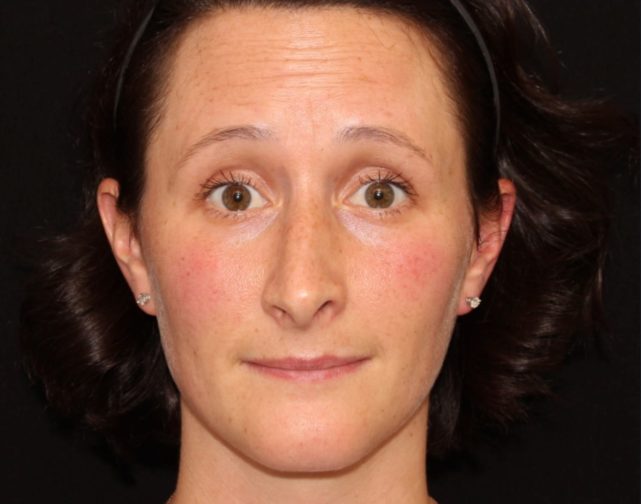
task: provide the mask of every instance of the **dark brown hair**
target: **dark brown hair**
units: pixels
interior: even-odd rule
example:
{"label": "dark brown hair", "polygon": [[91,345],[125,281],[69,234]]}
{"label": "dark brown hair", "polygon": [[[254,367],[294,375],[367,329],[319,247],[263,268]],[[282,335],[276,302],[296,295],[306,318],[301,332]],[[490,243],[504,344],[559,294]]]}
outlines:
{"label": "dark brown hair", "polygon": [[192,23],[215,9],[254,5],[290,8],[342,5],[374,10],[401,17],[420,27],[436,46],[457,107],[466,145],[470,195],[476,210],[497,205],[497,179],[502,176],[515,182],[518,196],[512,227],[480,309],[459,321],[441,373],[431,393],[429,454],[440,454],[457,445],[464,433],[478,422],[505,423],[524,415],[526,399],[547,392],[546,373],[565,359],[577,333],[595,331],[600,319],[601,273],[604,260],[608,213],[605,180],[610,155],[619,140],[599,105],[567,102],[548,90],[531,65],[531,47],[548,48],[544,32],[524,0],[471,0],[465,1],[487,43],[499,81],[502,125],[497,152],[493,148],[495,116],[488,70],[473,34],[449,1],[363,0],[161,0],[127,68],[115,126],[112,115],[118,77],[133,36],[151,6],[146,2],[134,0],[124,9],[117,43],[99,78],[88,122],[94,156],[86,187],[85,212],[76,230],[48,241],[47,255],[32,284],[23,309],[22,341],[29,372],[43,384],[49,402],[64,414],[81,420],[122,446],[135,446],[149,438],[177,443],[179,422],[178,395],[165,363],[155,321],[137,308],[111,253],[94,204],[98,181],[111,176],[120,182],[119,208],[135,219],[144,186],[146,142],[161,114],[165,83],[177,42]]}

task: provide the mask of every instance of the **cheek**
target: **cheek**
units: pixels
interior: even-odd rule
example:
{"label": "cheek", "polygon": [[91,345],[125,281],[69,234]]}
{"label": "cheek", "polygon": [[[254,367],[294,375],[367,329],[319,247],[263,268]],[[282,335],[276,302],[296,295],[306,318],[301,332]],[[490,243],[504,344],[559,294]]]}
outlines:
{"label": "cheek", "polygon": [[346,228],[355,239],[350,250],[351,259],[346,270],[352,274],[351,281],[362,289],[356,296],[367,302],[387,303],[405,311],[413,307],[424,310],[431,306],[444,308],[456,292],[465,274],[473,232],[468,222],[460,219],[452,219],[451,215],[457,215],[456,210],[439,215],[420,215],[400,227],[364,224],[348,215],[343,215],[342,220]]}
{"label": "cheek", "polygon": [[439,264],[443,264],[438,259],[438,251],[421,243],[411,243],[405,245],[392,253],[388,260],[395,261],[390,263],[394,266],[391,274],[395,279],[401,294],[407,301],[419,302],[425,294],[426,287],[429,283],[439,272]]}
{"label": "cheek", "polygon": [[413,306],[426,309],[430,305],[449,301],[462,276],[463,262],[460,254],[456,254],[454,248],[443,242],[437,244],[434,240],[415,238],[411,239],[399,240],[376,253],[377,266],[372,268],[383,272],[383,278],[378,278],[379,285],[385,285],[389,296],[393,299],[402,300],[407,307]]}
{"label": "cheek", "polygon": [[187,308],[196,308],[203,303],[215,306],[223,297],[222,287],[227,284],[219,255],[215,253],[215,249],[200,246],[196,243],[191,243],[167,266],[170,270],[167,288],[176,290],[169,293],[170,297],[176,297],[181,301],[181,305]]}
{"label": "cheek", "polygon": [[203,324],[209,324],[209,330],[218,326],[224,321],[234,323],[240,319],[240,314],[246,307],[248,296],[248,284],[251,276],[246,259],[237,252],[229,254],[217,243],[212,243],[199,239],[192,239],[175,236],[172,241],[180,244],[180,248],[170,247],[163,247],[163,257],[155,262],[156,267],[155,276],[162,301],[163,309],[158,318],[165,318],[171,330],[170,334],[185,337],[191,333],[198,333]]}
{"label": "cheek", "polygon": [[377,313],[377,327],[382,330],[380,344],[382,351],[391,358],[397,360],[402,370],[394,379],[399,381],[398,387],[414,390],[414,396],[422,399],[429,389],[439,370],[447,348],[456,318],[456,310],[466,264],[464,244],[444,238],[438,242],[426,236],[420,238],[398,240],[374,256],[377,264],[370,263],[371,268],[385,273],[371,277],[365,288],[366,292],[379,292],[378,297],[363,297],[363,309],[365,313]]}
{"label": "cheek", "polygon": [[[248,329],[247,313],[252,299],[256,296],[250,292],[254,273],[250,267],[251,263],[241,250],[231,251],[218,241],[202,239],[205,234],[194,237],[174,233],[171,240],[165,240],[166,246],[159,248],[162,254],[154,258],[154,276],[160,302],[157,317],[166,358],[173,377],[180,390],[205,397],[209,394],[206,376],[219,373],[229,363],[226,359],[229,349],[234,348]],[[246,330],[238,332],[238,327]]]}

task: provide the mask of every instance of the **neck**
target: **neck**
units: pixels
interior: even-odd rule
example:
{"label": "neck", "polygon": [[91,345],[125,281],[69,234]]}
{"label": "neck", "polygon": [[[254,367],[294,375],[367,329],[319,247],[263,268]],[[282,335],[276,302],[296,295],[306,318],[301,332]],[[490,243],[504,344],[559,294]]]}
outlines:
{"label": "neck", "polygon": [[335,472],[313,473],[282,473],[273,471],[246,458],[221,442],[184,408],[182,414],[182,426],[180,467],[176,491],[171,504],[250,504],[262,502],[277,502],[281,504],[325,504],[331,502],[340,502],[352,504],[380,504],[392,502],[402,502],[406,504],[436,504],[428,495],[425,461],[427,437],[427,405],[425,404],[404,427],[368,457],[351,467]]}

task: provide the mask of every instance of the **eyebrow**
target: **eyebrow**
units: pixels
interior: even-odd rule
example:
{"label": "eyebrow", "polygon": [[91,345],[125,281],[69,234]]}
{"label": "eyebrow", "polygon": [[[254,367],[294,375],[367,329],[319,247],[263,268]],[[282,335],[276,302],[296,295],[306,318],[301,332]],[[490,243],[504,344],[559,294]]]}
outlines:
{"label": "eyebrow", "polygon": [[[231,140],[264,141],[273,139],[275,135],[268,129],[251,125],[244,125],[215,129],[206,134],[188,149],[181,159],[177,166],[182,166],[201,150],[214,144]],[[389,143],[410,150],[429,162],[430,158],[423,149],[416,145],[408,136],[401,132],[390,128],[371,126],[356,126],[344,128],[337,136],[338,142],[356,142],[362,140],[367,140],[384,143]]]}
{"label": "eyebrow", "polygon": [[196,154],[205,148],[214,144],[232,140],[265,141],[274,138],[270,130],[256,126],[248,125],[244,125],[215,129],[206,134],[194,144],[190,146],[183,156],[178,164],[179,167],[185,164]]}
{"label": "eyebrow", "polygon": [[344,142],[349,141],[370,140],[385,143],[390,143],[412,151],[427,161],[431,161],[426,152],[412,141],[407,135],[399,131],[383,127],[365,126],[359,126],[357,127],[349,127],[342,130],[338,136],[339,141]]}

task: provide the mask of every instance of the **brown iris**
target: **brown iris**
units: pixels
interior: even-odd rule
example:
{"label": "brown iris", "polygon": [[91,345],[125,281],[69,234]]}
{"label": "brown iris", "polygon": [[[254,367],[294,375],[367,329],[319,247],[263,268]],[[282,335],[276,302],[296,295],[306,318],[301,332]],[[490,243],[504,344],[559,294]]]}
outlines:
{"label": "brown iris", "polygon": [[382,182],[376,182],[369,185],[366,190],[365,199],[368,205],[372,208],[388,208],[393,204],[395,197],[394,190],[390,184]]}
{"label": "brown iris", "polygon": [[222,196],[222,202],[226,209],[230,211],[243,211],[250,207],[252,197],[250,191],[244,185],[238,184],[229,184],[224,190]]}

